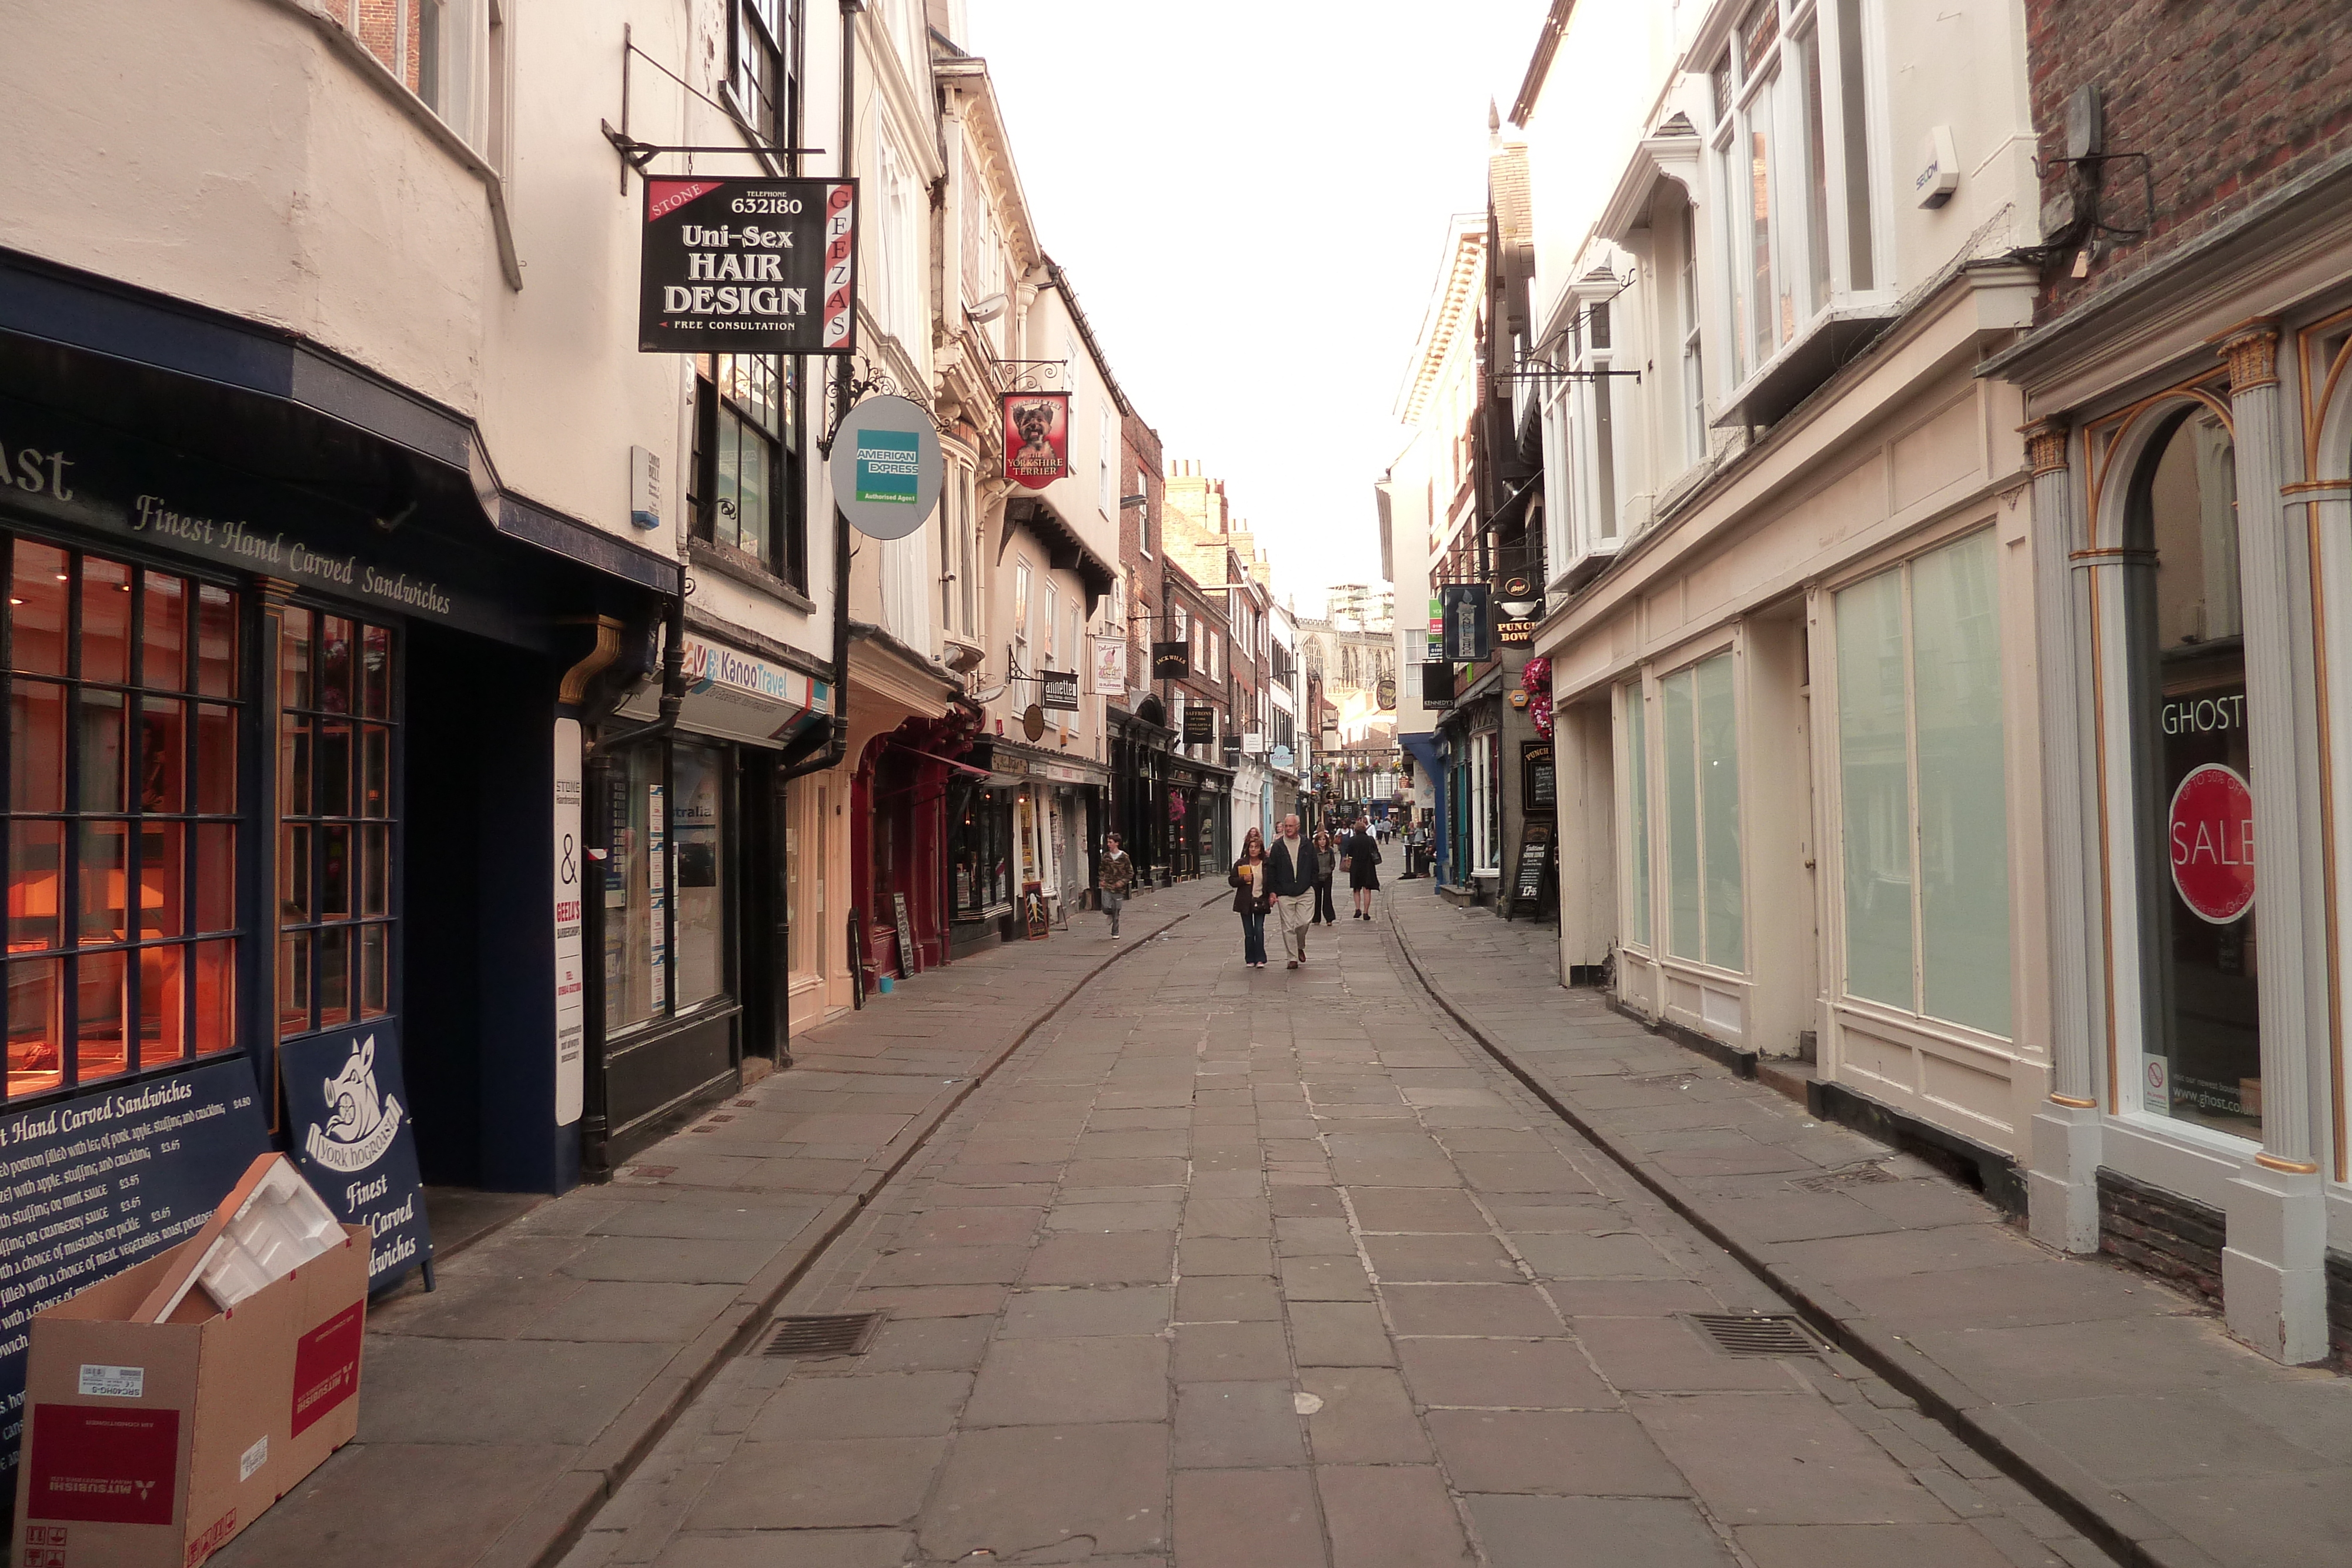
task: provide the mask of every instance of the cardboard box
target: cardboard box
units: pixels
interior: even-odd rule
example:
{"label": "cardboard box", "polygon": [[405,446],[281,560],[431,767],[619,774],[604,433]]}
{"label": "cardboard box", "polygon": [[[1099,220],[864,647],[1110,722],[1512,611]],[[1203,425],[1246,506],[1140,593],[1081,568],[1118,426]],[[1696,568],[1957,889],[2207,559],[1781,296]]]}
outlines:
{"label": "cardboard box", "polygon": [[40,1313],[31,1322],[23,1446],[16,1495],[17,1568],[191,1568],[211,1555],[355,1435],[371,1237],[365,1227],[344,1226],[345,1242],[223,1312],[200,1290],[190,1291],[166,1322],[132,1321],[152,1291],[210,1239],[204,1232]]}

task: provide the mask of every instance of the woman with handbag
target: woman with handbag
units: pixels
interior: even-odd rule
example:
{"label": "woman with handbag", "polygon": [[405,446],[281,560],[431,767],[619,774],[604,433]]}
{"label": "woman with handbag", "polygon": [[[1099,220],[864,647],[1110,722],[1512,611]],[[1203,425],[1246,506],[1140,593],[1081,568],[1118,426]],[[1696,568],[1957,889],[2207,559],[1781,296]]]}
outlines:
{"label": "woman with handbag", "polygon": [[1246,967],[1265,968],[1265,925],[1273,896],[1268,882],[1265,843],[1259,830],[1253,828],[1247,831],[1240,859],[1234,864],[1228,881],[1236,889],[1232,907],[1241,916],[1244,943],[1244,964]]}
{"label": "woman with handbag", "polygon": [[1312,924],[1336,924],[1336,912],[1332,894],[1334,874],[1337,868],[1337,844],[1328,831],[1318,831],[1312,844],[1318,868],[1315,881],[1316,896]]}
{"label": "woman with handbag", "polygon": [[1368,819],[1360,816],[1346,842],[1344,864],[1349,868],[1349,883],[1355,902],[1354,919],[1371,920],[1373,897],[1380,885],[1377,873],[1381,853],[1377,841],[1370,831]]}

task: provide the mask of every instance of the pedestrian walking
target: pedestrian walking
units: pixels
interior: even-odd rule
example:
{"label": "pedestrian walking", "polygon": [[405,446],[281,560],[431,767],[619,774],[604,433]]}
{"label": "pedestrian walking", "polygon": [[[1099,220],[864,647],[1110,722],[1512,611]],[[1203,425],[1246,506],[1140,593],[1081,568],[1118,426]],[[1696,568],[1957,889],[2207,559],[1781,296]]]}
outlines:
{"label": "pedestrian walking", "polygon": [[1265,927],[1273,894],[1265,848],[1260,831],[1253,828],[1247,831],[1241,857],[1234,864],[1228,882],[1236,889],[1232,907],[1241,917],[1244,936],[1245,967],[1255,968],[1267,967]]}
{"label": "pedestrian walking", "polygon": [[1313,846],[1300,837],[1300,819],[1295,814],[1283,818],[1279,837],[1268,852],[1269,882],[1279,915],[1287,959],[1286,968],[1296,969],[1307,961],[1306,938],[1311,921],[1316,883],[1316,867]]}
{"label": "pedestrian walking", "polygon": [[1360,816],[1347,841],[1344,853],[1355,904],[1354,918],[1370,921],[1372,917],[1373,896],[1380,885],[1376,870],[1381,859],[1381,852],[1366,819]]}
{"label": "pedestrian walking", "polygon": [[1336,925],[1336,910],[1333,901],[1333,881],[1337,867],[1338,845],[1328,831],[1318,831],[1312,847],[1317,867],[1313,925]]}
{"label": "pedestrian walking", "polygon": [[1097,882],[1102,907],[1108,919],[1111,939],[1119,939],[1122,906],[1133,884],[1136,869],[1132,860],[1123,850],[1120,834],[1110,832],[1105,835],[1103,851],[1099,862]]}

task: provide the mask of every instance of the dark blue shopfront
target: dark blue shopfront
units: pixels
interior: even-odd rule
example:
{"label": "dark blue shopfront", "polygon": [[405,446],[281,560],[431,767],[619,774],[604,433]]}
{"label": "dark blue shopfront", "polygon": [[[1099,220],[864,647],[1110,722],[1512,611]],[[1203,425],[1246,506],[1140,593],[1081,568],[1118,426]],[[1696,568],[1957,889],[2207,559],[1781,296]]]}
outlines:
{"label": "dark blue shopfront", "polygon": [[[499,492],[468,424],[299,340],[0,253],[0,574],[10,585],[0,640],[11,712],[5,737],[8,911],[0,1137],[155,1099],[197,1080],[226,1106],[176,1131],[171,1209],[181,1218],[218,1200],[256,1145],[299,1143],[278,1071],[282,1053],[331,1037],[372,1038],[396,1060],[421,1178],[431,1186],[549,1192],[580,1179],[580,1106],[558,1092],[557,719],[566,674],[590,662],[619,677],[678,584],[677,564]],[[110,1272],[165,1239],[95,1175],[70,1190],[103,1207]],[[47,1217],[0,1206],[0,1297],[37,1311],[17,1275]],[[47,1287],[89,1283],[46,1267]]]}

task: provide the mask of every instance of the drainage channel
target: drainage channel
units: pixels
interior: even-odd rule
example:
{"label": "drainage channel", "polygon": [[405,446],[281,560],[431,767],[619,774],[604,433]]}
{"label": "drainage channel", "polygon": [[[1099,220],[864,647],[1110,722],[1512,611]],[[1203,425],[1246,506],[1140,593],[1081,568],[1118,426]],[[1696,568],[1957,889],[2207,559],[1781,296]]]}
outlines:
{"label": "drainage channel", "polygon": [[[1384,906],[1381,917],[1421,987],[1436,1005],[1499,1067],[1653,1196],[1722,1249],[1751,1275],[1795,1307],[1797,1318],[1779,1320],[1790,1332],[1810,1331],[1854,1359],[1919,1406],[1920,1409],[2127,1568],[2168,1568],[2167,1564],[2108,1517],[2095,1500],[2082,1495],[2028,1462],[1958,1406],[1843,1322],[1801,1286],[1714,1223],[1703,1211],[1664,1185],[1516,1060],[1433,983],[1402,929]],[[1731,1354],[1738,1354],[1719,1336],[1716,1342]],[[1713,1324],[1700,1325],[1715,1336]]]}

